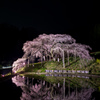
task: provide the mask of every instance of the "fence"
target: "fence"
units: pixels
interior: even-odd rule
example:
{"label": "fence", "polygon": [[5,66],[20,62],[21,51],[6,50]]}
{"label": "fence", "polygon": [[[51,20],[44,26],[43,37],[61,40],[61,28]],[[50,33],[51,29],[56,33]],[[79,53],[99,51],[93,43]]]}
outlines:
{"label": "fence", "polygon": [[89,72],[90,71],[82,70],[44,70],[48,73],[83,73],[88,74]]}

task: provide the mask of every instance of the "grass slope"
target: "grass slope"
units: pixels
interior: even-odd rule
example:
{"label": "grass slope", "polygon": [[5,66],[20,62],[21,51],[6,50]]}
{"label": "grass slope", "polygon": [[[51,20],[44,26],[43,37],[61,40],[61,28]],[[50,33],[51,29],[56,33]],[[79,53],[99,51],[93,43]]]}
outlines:
{"label": "grass slope", "polygon": [[42,73],[46,71],[44,70],[87,70],[91,73],[89,74],[98,74],[99,76],[100,72],[100,60],[98,59],[95,60],[91,62],[90,62],[88,66],[79,66],[79,63],[81,62],[78,61],[74,63],[72,63],[68,66],[66,63],[66,68],[63,68],[62,64],[63,66],[62,61],[59,62],[55,61],[51,61],[43,62],[41,65],[41,62],[37,63],[34,63],[34,67],[33,64],[30,64],[29,67],[26,66],[20,69],[18,72],[25,71],[23,72],[27,72]]}

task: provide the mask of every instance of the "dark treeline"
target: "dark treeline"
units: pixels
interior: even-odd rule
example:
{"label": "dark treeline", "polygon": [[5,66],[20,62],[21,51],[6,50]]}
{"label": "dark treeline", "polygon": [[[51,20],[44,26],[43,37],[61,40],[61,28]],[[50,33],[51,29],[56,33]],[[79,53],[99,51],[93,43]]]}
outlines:
{"label": "dark treeline", "polygon": [[[43,33],[44,32],[40,32],[32,27],[26,27],[26,28],[24,27],[20,29],[12,25],[6,24],[0,24],[0,63],[3,63],[7,61],[12,61],[12,62],[20,57],[22,57],[23,53],[22,49],[23,45],[23,43],[24,43],[28,40],[32,40],[38,36],[38,35]],[[66,34],[65,33],[70,35],[74,38],[75,38],[78,43],[87,44],[85,45],[89,45],[94,49],[91,51],[99,51],[100,49],[99,42],[100,44],[100,25],[98,24],[94,25],[92,25],[84,26],[85,25],[78,27],[71,28],[67,30],[66,31],[66,32],[62,34]],[[46,33],[47,34],[50,32]],[[52,33],[54,34],[53,31]],[[61,34],[60,32],[59,34]]]}

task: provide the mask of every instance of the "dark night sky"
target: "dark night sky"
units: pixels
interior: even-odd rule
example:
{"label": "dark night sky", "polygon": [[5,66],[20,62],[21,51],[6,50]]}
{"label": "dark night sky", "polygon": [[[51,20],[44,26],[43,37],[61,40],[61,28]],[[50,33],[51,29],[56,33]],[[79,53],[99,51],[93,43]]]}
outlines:
{"label": "dark night sky", "polygon": [[12,0],[14,1],[6,0],[6,3],[5,0],[1,3],[0,7],[1,5],[0,13],[1,11],[0,18],[0,23],[4,22],[7,23],[14,25],[20,28],[25,27],[30,27],[30,26],[35,28],[36,29],[40,31],[53,32],[64,32],[66,30],[66,26],[69,27],[69,23],[66,19],[66,7],[64,3],[64,2],[59,1],[55,2],[50,0],[39,0],[41,1],[37,0]]}
{"label": "dark night sky", "polygon": [[[8,58],[12,59],[11,55],[12,56],[22,56],[22,52],[21,49],[23,45],[24,42],[28,40],[31,40],[37,36],[41,33],[64,33],[72,35],[78,42],[89,44],[94,47],[95,43],[95,42],[88,41],[89,36],[91,39],[92,37],[92,28],[93,28],[95,24],[99,24],[100,19],[99,18],[99,10],[98,3],[92,1],[86,0],[78,0],[80,1],[72,0],[27,0],[4,0],[0,1],[0,41],[1,49],[2,49],[0,54],[2,55],[0,59],[4,59],[8,57]],[[8,48],[4,45],[9,45],[9,49],[7,52],[6,48]],[[4,42],[5,40],[5,44]]]}
{"label": "dark night sky", "polygon": [[93,10],[93,3],[92,1],[88,2],[83,0],[78,1],[72,0],[74,1],[70,1],[70,0],[66,2],[63,0],[1,0],[4,2],[0,3],[0,23],[5,23],[3,22],[14,25],[20,28],[25,27],[33,27],[38,30],[44,32],[59,32],[57,33],[63,32],[61,33],[66,32],[66,30],[73,27],[77,27],[81,25],[85,25],[88,24],[88,21],[91,16],[91,14]]}

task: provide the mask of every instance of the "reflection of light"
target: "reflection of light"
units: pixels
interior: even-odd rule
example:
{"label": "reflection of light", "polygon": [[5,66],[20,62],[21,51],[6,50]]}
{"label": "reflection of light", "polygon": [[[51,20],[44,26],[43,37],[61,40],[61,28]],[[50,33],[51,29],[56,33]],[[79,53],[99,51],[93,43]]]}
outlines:
{"label": "reflection of light", "polygon": [[8,68],[12,68],[12,66],[8,66],[4,67],[5,66],[1,67],[4,69]]}
{"label": "reflection of light", "polygon": [[3,78],[5,75],[2,75]]}

